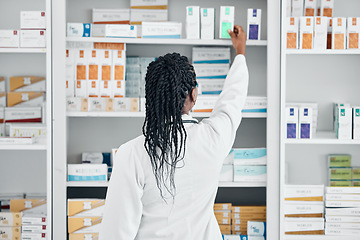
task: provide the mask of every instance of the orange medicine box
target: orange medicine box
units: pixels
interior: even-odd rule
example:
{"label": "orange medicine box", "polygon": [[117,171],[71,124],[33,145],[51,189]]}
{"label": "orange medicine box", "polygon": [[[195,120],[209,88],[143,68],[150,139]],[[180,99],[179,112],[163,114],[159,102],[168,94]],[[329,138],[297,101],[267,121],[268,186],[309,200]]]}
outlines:
{"label": "orange medicine box", "polygon": [[314,18],[312,17],[300,17],[300,49],[313,49],[313,43],[314,25]]}
{"label": "orange medicine box", "polygon": [[0,227],[10,227],[14,226],[19,227],[23,224],[21,224],[21,220],[22,214],[19,212],[0,212]]}
{"label": "orange medicine box", "polygon": [[347,19],[345,18],[333,18],[332,37],[332,49],[346,49],[346,29]]}
{"label": "orange medicine box", "polygon": [[347,49],[359,49],[360,47],[360,36],[359,38],[360,32],[360,18],[350,18],[352,17],[348,18],[347,31]]}
{"label": "orange medicine box", "polygon": [[215,203],[214,206],[214,210],[231,210],[232,206],[232,204],[230,203]]}
{"label": "orange medicine box", "polygon": [[68,217],[68,232],[69,234],[74,233],[88,233],[99,232],[102,220],[101,216],[96,217],[96,216],[92,217]]}
{"label": "orange medicine box", "polygon": [[99,233],[71,233],[73,234],[69,234],[69,240],[83,240],[94,239],[98,239],[99,235]]}
{"label": "orange medicine box", "polygon": [[47,203],[46,199],[11,199],[10,202],[10,211],[13,212],[20,212],[32,214],[47,214]]}
{"label": "orange medicine box", "polygon": [[231,216],[227,217],[216,217],[218,224],[228,225],[231,224]]}
{"label": "orange medicine box", "polygon": [[265,221],[266,217],[266,213],[232,213],[232,218],[235,219],[264,219]]}
{"label": "orange medicine box", "polygon": [[335,0],[318,0],[321,1],[320,7],[321,5],[321,11],[320,15],[326,17],[333,17],[334,1]]}
{"label": "orange medicine box", "polygon": [[232,212],[235,213],[246,213],[244,214],[253,213],[266,213],[266,206],[233,206],[232,208]]}
{"label": "orange medicine box", "polygon": [[231,215],[231,211],[215,211],[214,213],[216,218],[225,218],[233,216]]}
{"label": "orange medicine box", "polygon": [[44,77],[28,76],[13,76],[15,77],[10,77],[9,82],[9,91],[12,92],[41,92],[46,91],[46,85],[45,83],[46,81]]}
{"label": "orange medicine box", "polygon": [[227,225],[219,224],[219,227],[221,232],[224,231],[231,231],[231,227],[232,229],[231,225]]}
{"label": "orange medicine box", "polygon": [[327,31],[327,49],[332,49],[332,33],[333,19],[331,18],[329,18]]}
{"label": "orange medicine box", "polygon": [[305,0],[304,5],[304,16],[316,16],[317,2],[317,0]]}
{"label": "orange medicine box", "polygon": [[11,240],[21,240],[21,227],[4,227],[0,226],[0,239]]}
{"label": "orange medicine box", "polygon": [[88,97],[98,97],[99,95],[99,79],[100,79],[99,62],[100,62],[98,50],[91,50],[89,55],[88,58],[88,74],[87,89],[87,93]]}
{"label": "orange medicine box", "polygon": [[299,47],[298,41],[299,25],[299,18],[297,17],[288,17],[286,21],[287,40],[287,48],[290,49],[298,49]]}
{"label": "orange medicine box", "polygon": [[45,93],[43,92],[11,92],[7,93],[7,107],[42,107],[43,103],[45,100]]}
{"label": "orange medicine box", "polygon": [[103,199],[68,199],[68,216],[102,216],[103,214],[103,209],[105,204],[105,200]]}

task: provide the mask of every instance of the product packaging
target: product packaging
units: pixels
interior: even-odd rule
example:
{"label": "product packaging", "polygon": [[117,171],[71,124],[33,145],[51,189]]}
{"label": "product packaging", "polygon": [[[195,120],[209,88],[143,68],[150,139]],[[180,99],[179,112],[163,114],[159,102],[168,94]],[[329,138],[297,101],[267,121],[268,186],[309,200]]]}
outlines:
{"label": "product packaging", "polygon": [[13,227],[11,226],[17,227],[21,227],[22,224],[21,223],[22,214],[19,212],[0,212],[0,227]]}
{"label": "product packaging", "polygon": [[26,76],[18,76],[14,77],[10,77],[9,80],[9,91],[12,92],[39,92],[46,91],[46,81],[44,77]]}
{"label": "product packaging", "polygon": [[284,226],[284,230],[286,235],[323,235],[325,227],[324,226],[324,218],[285,218]]}
{"label": "product packaging", "polygon": [[141,22],[164,22],[168,21],[168,10],[166,9],[136,9],[132,8],[131,10],[130,19],[130,23],[132,24],[139,25],[143,23]]}
{"label": "product packaging", "polygon": [[266,223],[264,222],[248,221],[247,224],[247,234],[253,236],[265,236],[266,234]]}
{"label": "product packaging", "polygon": [[345,18],[333,18],[332,35],[332,49],[346,49],[346,32],[347,26],[346,28],[347,23],[347,19]]}
{"label": "product packaging", "polygon": [[68,232],[69,234],[74,233],[90,233],[99,232],[100,230],[102,218],[101,216],[91,216],[87,217],[68,217]]}
{"label": "product packaging", "polygon": [[186,8],[186,38],[189,39],[200,39],[200,7],[198,6],[189,6],[187,7]]}
{"label": "product packaging", "polygon": [[20,14],[20,25],[21,29],[42,29],[42,30],[46,29],[46,15],[44,11],[21,11]]}
{"label": "product packaging", "polygon": [[92,9],[92,20],[93,24],[130,24],[130,9]]}
{"label": "product packaging", "polygon": [[314,18],[312,17],[300,17],[300,49],[313,49],[313,43],[314,25]]}
{"label": "product packaging", "polygon": [[219,181],[222,182],[233,182],[233,172],[234,174],[233,165],[231,164],[225,164],[227,165],[223,165],[220,173]]}
{"label": "product packaging", "polygon": [[43,103],[45,100],[45,93],[43,92],[10,92],[8,93],[7,94],[7,106],[10,107],[41,107]]}
{"label": "product packaging", "polygon": [[234,165],[234,181],[237,182],[266,182],[267,178],[267,170],[266,166],[254,166],[238,165]]}
{"label": "product packaging", "polygon": [[99,87],[100,83],[100,73],[99,69],[100,59],[98,52],[100,50],[91,50],[89,55],[88,62],[88,73],[89,79],[87,82],[87,93],[88,97],[95,97],[93,98],[99,97],[100,93]]}
{"label": "product packaging", "polygon": [[229,29],[233,31],[234,25],[235,11],[235,7],[231,6],[221,6],[220,9],[220,23],[219,38],[230,38],[230,36],[228,32]]}
{"label": "product packaging", "polygon": [[284,189],[284,200],[287,201],[300,201],[319,202],[323,202],[324,198],[324,185],[286,185]]}
{"label": "product packaging", "polygon": [[350,107],[340,107],[337,112],[338,116],[337,115],[336,131],[336,135],[338,139],[352,139],[352,108]]}
{"label": "product packaging", "polygon": [[105,200],[103,199],[68,199],[68,216],[71,217],[75,216],[78,217],[97,216],[101,216],[104,214]]}
{"label": "product packaging", "polygon": [[20,33],[20,47],[27,48],[45,48],[46,46],[46,31],[44,30],[21,30]]}
{"label": "product packaging", "polygon": [[225,79],[229,70],[230,67],[229,64],[193,64],[196,74],[197,79]]}
{"label": "product packaging", "polygon": [[201,8],[201,39],[205,39],[210,40],[214,39],[215,33],[215,9],[213,8]]}
{"label": "product packaging", "polygon": [[302,217],[317,217],[321,218],[324,217],[324,205],[323,203],[317,204],[309,204],[306,202],[301,202],[301,204],[299,203],[285,203],[284,206],[284,216],[287,217],[299,218]]}
{"label": "product packaging", "polygon": [[107,175],[108,169],[107,171],[108,166],[105,164],[68,164],[68,181],[107,181]]}
{"label": "product packaging", "polygon": [[92,25],[89,23],[67,23],[67,37],[91,37]]}
{"label": "product packaging", "polygon": [[113,98],[90,98],[92,97],[88,98],[88,111],[91,112],[113,112]]}
{"label": "product packaging", "polygon": [[17,108],[8,107],[10,108],[5,108],[5,122],[10,123],[14,123],[25,122],[27,123],[32,122],[41,123],[42,121],[42,111],[41,107],[36,107],[32,108],[28,107],[24,108],[20,108],[16,107]]}
{"label": "product packaging", "polygon": [[145,0],[131,0],[130,3],[131,8],[134,9],[167,9],[168,4],[168,0],[151,0],[153,1]]}
{"label": "product packaging", "polygon": [[137,26],[135,25],[115,24],[96,24],[92,26],[92,36],[95,37],[108,37],[127,38],[136,38],[137,36]]}
{"label": "product packaging", "polygon": [[329,168],[336,168],[351,167],[351,155],[350,155],[332,154],[328,156],[328,164]]}
{"label": "product packaging", "polygon": [[0,47],[8,48],[18,48],[20,45],[20,37],[19,30],[0,30]]}
{"label": "product packaging", "polygon": [[216,103],[218,99],[218,96],[200,95],[199,95],[197,99],[197,103],[196,104],[193,108],[192,111],[195,112],[212,112],[213,108],[214,108]]}
{"label": "product packaging", "polygon": [[261,32],[261,9],[248,9],[247,24],[247,30],[248,28],[247,35],[247,39],[250,40],[260,40]]}
{"label": "product packaging", "polygon": [[142,25],[142,38],[154,38],[175,39],[179,39],[181,38],[182,28],[182,23],[180,22],[143,22]]}
{"label": "product packaging", "polygon": [[84,98],[68,97],[66,101],[66,110],[69,112],[87,112],[88,110],[88,98]]}
{"label": "product packaging", "polygon": [[26,219],[25,216],[29,215],[28,214],[32,215],[30,214],[46,215],[47,213],[47,203],[46,199],[11,199],[10,202],[10,211],[13,212],[22,212],[23,216],[22,221],[23,226]]}
{"label": "product packaging", "polygon": [[292,0],[292,16],[295,17],[299,17],[303,16],[304,10],[304,0]]}
{"label": "product packaging", "polygon": [[0,239],[11,240],[20,240],[21,238],[21,227],[6,227],[0,226]]}
{"label": "product packaging", "polygon": [[114,98],[114,111],[117,112],[139,112],[139,99],[137,98]]}
{"label": "product packaging", "polygon": [[359,140],[360,138],[360,107],[353,107],[353,139]]}
{"label": "product packaging", "polygon": [[300,107],[299,110],[299,137],[302,139],[311,139],[312,137],[312,121],[313,123],[312,114],[312,108],[304,107]]}
{"label": "product packaging", "polygon": [[359,17],[357,18],[348,18],[347,23],[347,49],[359,49],[360,47],[360,19]]}
{"label": "product packaging", "polygon": [[305,0],[304,3],[304,16],[314,16],[312,17],[316,16],[317,8],[317,1],[320,1],[318,0]]}
{"label": "product packaging", "polygon": [[10,125],[10,131],[9,136],[12,137],[46,137],[47,133],[47,129],[46,124],[34,123],[25,123],[15,124],[15,123]]}
{"label": "product packaging", "polygon": [[192,55],[193,63],[196,64],[202,64],[206,63],[210,64],[226,64],[230,63],[230,48],[219,48],[199,47],[194,47],[192,50]]}
{"label": "product packaging", "polygon": [[321,50],[325,50],[327,47],[327,40],[328,28],[329,22],[328,24],[329,19],[326,17],[315,17],[314,28],[314,49]]}
{"label": "product packaging", "polygon": [[298,137],[299,129],[299,122],[298,116],[299,112],[297,107],[286,107],[286,117],[287,131],[287,135],[286,135],[288,139],[296,139],[300,137]]}
{"label": "product packaging", "polygon": [[335,0],[318,0],[321,1],[321,16],[329,17],[333,17],[334,1]]}
{"label": "product packaging", "polygon": [[332,49],[332,38],[333,32],[332,34],[333,24],[333,19],[331,18],[329,18],[327,31],[327,49]]}
{"label": "product packaging", "polygon": [[299,47],[298,41],[299,25],[299,18],[297,17],[288,17],[286,21],[287,37],[287,48],[290,49],[298,49]]}
{"label": "product packaging", "polygon": [[213,95],[219,95],[222,91],[224,84],[225,79],[199,79],[198,81],[197,79],[198,87],[198,94]]}

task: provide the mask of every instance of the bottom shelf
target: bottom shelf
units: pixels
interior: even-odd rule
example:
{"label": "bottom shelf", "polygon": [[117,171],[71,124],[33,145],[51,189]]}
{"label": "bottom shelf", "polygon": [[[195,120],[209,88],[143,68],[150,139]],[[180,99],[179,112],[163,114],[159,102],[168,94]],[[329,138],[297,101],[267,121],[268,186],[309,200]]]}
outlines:
{"label": "bottom shelf", "polygon": [[[266,187],[266,182],[255,182],[251,183],[233,182],[219,182],[219,187]],[[79,181],[73,182],[67,182],[67,186],[70,187],[106,187],[108,186],[108,182],[98,182],[94,181],[92,182],[88,182],[84,181],[84,182]]]}
{"label": "bottom shelf", "polygon": [[341,236],[323,235],[287,235],[282,239],[287,240],[359,240],[360,238],[359,236]]}

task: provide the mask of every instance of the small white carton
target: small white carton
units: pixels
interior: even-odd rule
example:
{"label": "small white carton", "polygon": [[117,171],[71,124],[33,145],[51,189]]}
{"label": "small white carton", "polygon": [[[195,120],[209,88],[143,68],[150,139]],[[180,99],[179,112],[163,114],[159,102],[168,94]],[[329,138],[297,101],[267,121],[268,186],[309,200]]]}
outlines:
{"label": "small white carton", "polygon": [[127,38],[136,38],[138,33],[137,26],[135,25],[115,24],[94,24],[92,27],[92,36],[95,37],[108,37]]}
{"label": "small white carton", "polygon": [[232,30],[233,32],[234,25],[235,11],[235,7],[233,6],[221,6],[220,9],[220,17],[219,38],[230,38],[230,35],[228,34],[228,30]]}
{"label": "small white carton", "polygon": [[174,39],[179,39],[181,38],[182,28],[182,23],[180,22],[143,22],[142,25],[142,38],[153,38]]}
{"label": "small white carton", "polygon": [[297,17],[288,17],[286,20],[287,41],[287,48],[290,49],[298,49],[299,47],[299,18]]}
{"label": "small white carton", "polygon": [[335,0],[318,0],[321,1],[321,9],[320,16],[331,17],[333,17],[334,1]]}
{"label": "small white carton", "polygon": [[346,49],[346,42],[347,22],[347,18],[333,18],[332,35],[332,49]]}
{"label": "small white carton", "polygon": [[0,47],[18,48],[20,45],[20,31],[18,30],[0,30]]}
{"label": "small white carton", "polygon": [[164,22],[168,21],[168,10],[166,9],[133,9],[133,8],[129,11],[131,11],[130,16],[130,23],[133,24],[138,25],[143,23],[141,22]]}
{"label": "small white carton", "polygon": [[286,118],[287,130],[286,137],[289,139],[295,139],[299,138],[298,135],[299,123],[298,114],[299,112],[297,107],[286,107]]}
{"label": "small white carton", "polygon": [[213,8],[201,8],[201,39],[205,39],[209,40],[210,39],[214,39],[215,33],[215,9]]}
{"label": "small white carton", "polygon": [[304,0],[292,0],[292,16],[295,17],[299,17],[303,16],[304,10]]}
{"label": "small white carton", "polygon": [[20,25],[21,29],[46,29],[46,15],[45,11],[21,11],[20,14]]}
{"label": "small white carton", "polygon": [[67,37],[91,37],[92,27],[93,26],[89,23],[67,23]]}
{"label": "small white carton", "polygon": [[355,139],[359,140],[360,138],[360,107],[353,107],[353,139]]}
{"label": "small white carton", "polygon": [[314,49],[323,50],[325,50],[327,47],[327,40],[328,28],[329,22],[328,24],[329,19],[326,17],[315,17],[314,30]]}
{"label": "small white carton", "polygon": [[314,26],[314,18],[312,17],[300,17],[300,49],[313,49],[313,44]]}
{"label": "small white carton", "polygon": [[360,47],[360,17],[356,18],[351,18],[349,17],[347,21],[347,49],[359,49]]}
{"label": "small white carton", "polygon": [[20,33],[20,47],[27,48],[45,48],[46,46],[46,31],[44,30],[21,30]]}
{"label": "small white carton", "polygon": [[338,139],[352,139],[352,108],[350,107],[340,107],[337,113],[338,113],[337,119],[336,130],[336,135]]}
{"label": "small white carton", "polygon": [[198,6],[187,6],[186,9],[186,38],[189,39],[200,39],[200,7]]}
{"label": "small white carton", "polygon": [[311,139],[312,137],[312,125],[313,121],[312,116],[312,108],[306,107],[300,107],[299,110],[299,137],[302,139]]}
{"label": "small white carton", "polygon": [[107,176],[108,166],[105,164],[68,164],[68,181],[107,181]]}
{"label": "small white carton", "polygon": [[248,29],[247,34],[247,39],[250,40],[260,40],[261,32],[261,13],[262,13],[261,9],[248,9],[247,24]]}
{"label": "small white carton", "polygon": [[316,16],[317,10],[317,1],[319,0],[305,0],[304,3],[304,16]]}
{"label": "small white carton", "polygon": [[95,24],[130,24],[130,9],[92,9],[92,22]]}

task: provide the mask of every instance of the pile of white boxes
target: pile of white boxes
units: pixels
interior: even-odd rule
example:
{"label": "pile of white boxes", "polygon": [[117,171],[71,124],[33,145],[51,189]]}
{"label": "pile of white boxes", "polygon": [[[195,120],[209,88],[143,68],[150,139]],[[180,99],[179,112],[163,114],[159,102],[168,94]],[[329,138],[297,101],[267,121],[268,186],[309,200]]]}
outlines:
{"label": "pile of white boxes", "polygon": [[20,11],[20,26],[21,30],[16,29],[8,30],[0,30],[0,48],[4,47],[5,48],[46,48],[46,15],[44,11]]}
{"label": "pile of white boxes", "polygon": [[283,199],[284,225],[285,235],[324,235],[324,185],[286,185],[284,188]]}
{"label": "pile of white boxes", "polygon": [[334,128],[336,135],[337,139],[355,139],[359,140],[360,138],[360,107],[351,106],[350,104],[346,103],[334,103]]}

